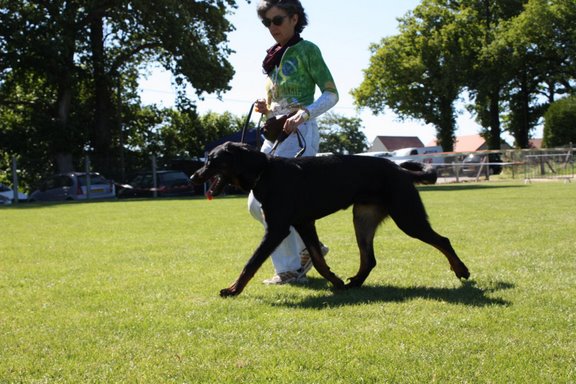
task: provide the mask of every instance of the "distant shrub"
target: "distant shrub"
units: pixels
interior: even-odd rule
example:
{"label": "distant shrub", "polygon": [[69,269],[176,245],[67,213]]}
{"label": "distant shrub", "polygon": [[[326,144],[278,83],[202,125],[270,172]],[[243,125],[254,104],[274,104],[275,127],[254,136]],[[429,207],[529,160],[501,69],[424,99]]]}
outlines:
{"label": "distant shrub", "polygon": [[571,96],[559,100],[551,104],[544,116],[545,119],[543,135],[543,146],[548,148],[553,147],[565,146],[571,143],[576,143],[576,96]]}

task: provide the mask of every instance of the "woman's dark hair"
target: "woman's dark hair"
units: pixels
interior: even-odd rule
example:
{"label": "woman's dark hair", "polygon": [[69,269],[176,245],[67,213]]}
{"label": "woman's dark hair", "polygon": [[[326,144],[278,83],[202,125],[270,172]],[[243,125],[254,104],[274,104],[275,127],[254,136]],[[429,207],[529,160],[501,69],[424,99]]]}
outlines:
{"label": "woman's dark hair", "polygon": [[308,24],[307,16],[302,5],[299,0],[261,0],[257,7],[257,12],[258,16],[262,19],[264,18],[266,13],[273,7],[277,7],[286,11],[289,16],[298,15],[298,22],[295,27],[295,33],[301,33]]}

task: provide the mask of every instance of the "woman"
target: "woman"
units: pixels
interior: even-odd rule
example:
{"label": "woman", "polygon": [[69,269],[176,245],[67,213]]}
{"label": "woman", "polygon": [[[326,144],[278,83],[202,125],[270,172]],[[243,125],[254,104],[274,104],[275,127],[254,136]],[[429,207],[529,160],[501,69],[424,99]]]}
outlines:
{"label": "woman", "polygon": [[[274,150],[274,156],[293,158],[301,150],[298,135],[294,133],[298,130],[305,143],[305,150],[302,156],[314,156],[319,150],[319,133],[316,118],[334,106],[338,100],[338,93],[330,72],[323,59],[320,51],[316,45],[301,38],[300,34],[308,23],[306,14],[299,0],[261,0],[257,8],[257,14],[276,42],[268,51],[263,63],[263,69],[267,76],[266,89],[266,99],[256,101],[255,110],[270,117],[291,112],[297,112],[285,121],[284,131],[290,135]],[[305,281],[306,275],[312,265],[308,252],[296,231],[292,227],[290,234],[271,255],[276,274],[271,278],[263,281],[267,284],[281,284]],[[265,224],[260,205],[251,192],[248,200],[249,210],[254,217]],[[270,153],[274,143],[265,140],[261,152]],[[322,91],[321,96],[314,101],[316,86]],[[323,246],[324,255],[329,251]]]}

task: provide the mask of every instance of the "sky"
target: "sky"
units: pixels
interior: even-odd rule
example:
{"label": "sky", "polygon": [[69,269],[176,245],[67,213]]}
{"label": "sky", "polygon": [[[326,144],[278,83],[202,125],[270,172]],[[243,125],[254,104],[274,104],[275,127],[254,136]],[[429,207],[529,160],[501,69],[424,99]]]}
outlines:
{"label": "sky", "polygon": [[[401,121],[391,110],[376,116],[368,109],[358,110],[354,105],[350,91],[360,85],[363,80],[363,72],[369,65],[370,54],[369,49],[370,44],[379,42],[382,38],[397,34],[398,19],[421,3],[416,0],[301,0],[308,16],[309,24],[301,34],[303,38],[318,45],[333,76],[341,99],[331,111],[348,117],[359,117],[364,127],[364,132],[370,144],[378,136],[417,136],[427,146],[435,137],[435,127],[416,120]],[[215,95],[205,95],[204,101],[198,101],[197,105],[200,115],[209,111],[222,113],[227,111],[239,116],[246,115],[252,102],[264,96],[264,77],[261,67],[265,52],[274,42],[267,29],[261,23],[256,14],[257,0],[252,0],[250,4],[243,0],[238,0],[239,8],[229,17],[236,30],[229,34],[229,47],[236,52],[228,58],[236,73],[230,84],[231,90],[223,94],[220,101]],[[140,81],[140,93],[143,103],[169,107],[174,105],[175,96],[171,74],[157,68],[150,68],[148,75]],[[476,134],[481,129],[461,104],[458,118],[456,136]],[[194,91],[187,94],[194,98]],[[254,121],[259,117],[253,116]]]}

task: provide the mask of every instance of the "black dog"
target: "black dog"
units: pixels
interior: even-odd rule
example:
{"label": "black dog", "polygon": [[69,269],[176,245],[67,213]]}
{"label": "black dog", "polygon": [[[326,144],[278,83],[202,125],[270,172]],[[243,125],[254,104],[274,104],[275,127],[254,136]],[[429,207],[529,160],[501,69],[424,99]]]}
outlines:
{"label": "black dog", "polygon": [[[361,156],[334,156],[287,159],[271,157],[243,144],[227,142],[212,150],[205,165],[193,174],[192,181],[197,184],[214,180],[208,191],[209,196],[220,194],[226,184],[231,184],[247,191],[251,190],[262,205],[267,227],[263,240],[245,266],[237,280],[229,287],[220,291],[220,296],[238,295],[273,251],[288,234],[291,225],[297,230],[309,251],[316,270],[337,288],[360,287],[376,264],[373,246],[373,241],[377,227],[389,215],[405,233],[437,248],[446,256],[452,269],[458,278],[468,278],[470,274],[466,266],[457,256],[448,239],[437,234],[430,226],[424,207],[414,183],[433,183],[437,179],[434,171],[416,170],[414,164],[407,165],[405,169],[386,159]],[[360,251],[360,267],[358,273],[346,284],[330,270],[321,254],[319,241],[314,221],[353,205],[353,219],[357,241]]]}

